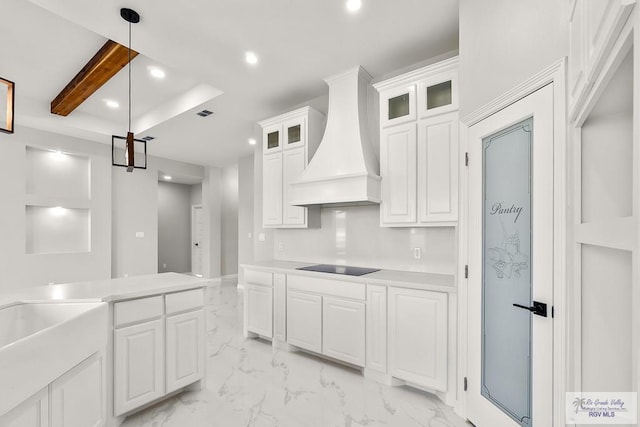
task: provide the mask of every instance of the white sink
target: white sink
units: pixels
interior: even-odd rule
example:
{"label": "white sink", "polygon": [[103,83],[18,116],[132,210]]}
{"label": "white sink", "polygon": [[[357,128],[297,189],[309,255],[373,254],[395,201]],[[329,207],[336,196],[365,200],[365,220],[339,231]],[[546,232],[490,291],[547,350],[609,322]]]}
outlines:
{"label": "white sink", "polygon": [[70,369],[92,354],[106,347],[108,310],[106,303],[20,303],[0,309],[0,416],[43,388]]}

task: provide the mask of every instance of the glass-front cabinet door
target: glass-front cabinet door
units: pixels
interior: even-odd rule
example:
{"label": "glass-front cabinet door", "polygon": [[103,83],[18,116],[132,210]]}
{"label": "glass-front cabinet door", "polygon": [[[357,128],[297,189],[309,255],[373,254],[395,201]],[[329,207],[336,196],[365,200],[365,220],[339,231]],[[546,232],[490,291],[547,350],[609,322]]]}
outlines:
{"label": "glass-front cabinet door", "polygon": [[293,119],[284,123],[283,130],[283,142],[284,149],[290,149],[300,147],[304,147],[306,144],[306,120],[303,116],[299,118]]}
{"label": "glass-front cabinet door", "polygon": [[381,123],[383,127],[412,121],[416,119],[416,98],[415,100],[416,90],[415,85],[408,86],[395,89],[384,92],[381,96]]}
{"label": "glass-front cabinet door", "polygon": [[427,79],[422,81],[418,84],[418,109],[420,118],[421,118],[456,110],[458,109],[458,81],[457,72],[448,72]]}
{"label": "glass-front cabinet door", "polygon": [[282,129],[282,125],[279,124],[263,128],[263,151],[265,154],[268,153],[277,152],[282,150],[283,133]]}

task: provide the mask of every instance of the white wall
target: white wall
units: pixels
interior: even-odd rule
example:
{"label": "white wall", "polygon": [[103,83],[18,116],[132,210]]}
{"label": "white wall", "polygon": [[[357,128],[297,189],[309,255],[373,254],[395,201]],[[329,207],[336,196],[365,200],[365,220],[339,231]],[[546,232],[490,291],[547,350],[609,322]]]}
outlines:
{"label": "white wall", "polygon": [[203,264],[202,269],[204,277],[209,278],[216,278],[221,276],[221,212],[222,190],[222,172],[220,168],[210,167],[205,169],[204,179],[202,185],[202,197],[204,217],[204,233],[206,239],[204,246]]}
{"label": "white wall", "polygon": [[158,272],[172,272],[187,273],[192,271],[191,264],[191,213],[192,185],[187,185],[158,181]]}
{"label": "white wall", "polygon": [[158,186],[157,173],[154,169],[138,170],[128,173],[125,168],[117,167],[112,167],[111,171],[113,182],[112,207],[113,215],[112,248],[112,277],[119,277],[157,273],[158,225]]}
{"label": "white wall", "polygon": [[[202,179],[205,175],[205,167],[149,156],[148,161],[148,169],[144,170],[135,169],[133,173],[127,173],[125,168],[112,167],[113,185],[113,255],[112,276],[116,277],[158,273],[158,174],[160,169],[165,174]],[[138,232],[144,233],[144,237],[135,237]],[[216,256],[219,264],[219,251],[212,256]]]}
{"label": "white wall", "polygon": [[[215,202],[206,221],[216,239],[211,252],[206,255],[207,265],[217,266],[211,269],[217,278],[220,274],[220,193],[221,185],[220,170],[149,156],[149,169],[127,173],[124,168],[111,167],[111,150],[109,145],[18,126],[14,134],[0,134],[0,194],[3,200],[0,215],[0,292],[51,283],[64,283],[139,274],[156,273],[158,264],[157,243],[158,171],[201,180],[213,176],[214,185],[205,198],[194,189],[193,198],[204,203]],[[53,254],[26,254],[26,202],[27,174],[26,145],[49,150],[61,150],[68,153],[89,156],[91,164],[90,210],[91,246],[90,252]],[[144,232],[144,237],[135,237],[138,231]]]}
{"label": "white wall", "polygon": [[[19,126],[16,126],[15,134],[0,134],[0,195],[2,195],[2,208],[0,214],[0,292],[17,290],[25,287],[85,280],[110,278],[111,260],[111,205],[110,152],[108,146]],[[27,145],[50,150],[59,150],[69,153],[75,153],[89,156],[91,167],[90,199],[89,204],[91,211],[91,248],[90,252],[49,254],[26,254],[26,218],[25,211],[27,179],[26,150]]]}
{"label": "white wall", "polygon": [[460,51],[460,118],[464,117],[553,63],[568,54],[568,13],[569,1],[557,0],[516,1],[510,0],[460,0],[459,11]]}
{"label": "white wall", "polygon": [[221,275],[224,276],[238,274],[238,173],[238,166],[231,166],[222,169],[221,219]]}
{"label": "white wall", "polygon": [[[253,258],[254,202],[253,179],[254,181],[254,160],[252,155],[239,159],[238,170],[238,254],[238,264],[249,264],[253,262]],[[238,275],[238,283],[244,283],[243,270],[239,268]]]}
{"label": "white wall", "polygon": [[[456,266],[455,259],[456,251],[455,228],[449,227],[383,228],[379,226],[379,205],[338,208],[324,207],[321,212],[321,228],[301,229],[275,229],[274,234],[274,259],[318,263],[343,264],[368,267],[433,273],[454,274]],[[422,257],[418,259],[413,258],[412,248],[420,248]]]}

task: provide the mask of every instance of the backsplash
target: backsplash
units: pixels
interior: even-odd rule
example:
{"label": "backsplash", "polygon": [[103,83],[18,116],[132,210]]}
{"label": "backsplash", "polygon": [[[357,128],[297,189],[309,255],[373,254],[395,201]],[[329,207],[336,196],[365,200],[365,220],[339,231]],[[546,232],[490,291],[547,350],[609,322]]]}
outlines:
{"label": "backsplash", "polygon": [[[434,273],[455,274],[456,240],[454,227],[383,228],[379,227],[379,205],[367,205],[340,208],[332,207],[323,208],[321,214],[321,228],[313,229],[274,229],[274,259],[318,263],[344,264],[358,266]],[[420,248],[421,259],[414,259],[414,248]]]}

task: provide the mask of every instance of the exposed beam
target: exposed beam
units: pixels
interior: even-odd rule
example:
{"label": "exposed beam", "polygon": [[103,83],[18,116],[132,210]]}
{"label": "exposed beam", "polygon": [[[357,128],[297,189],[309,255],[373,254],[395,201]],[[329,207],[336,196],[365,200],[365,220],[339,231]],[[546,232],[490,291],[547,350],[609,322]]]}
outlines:
{"label": "exposed beam", "polygon": [[[82,69],[55,98],[51,103],[51,113],[63,116],[67,116],[69,114],[80,105],[119,71],[129,63],[129,49],[109,39]],[[138,52],[131,50],[131,59],[135,58],[138,54]]]}

